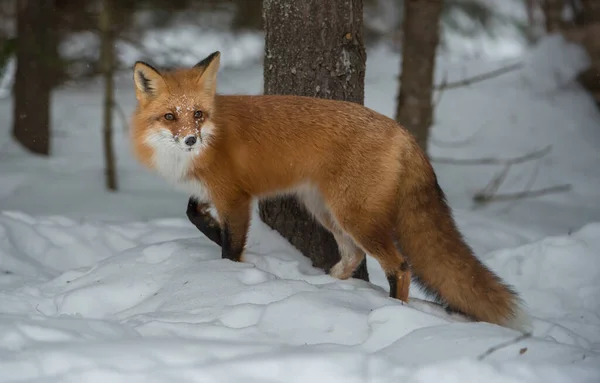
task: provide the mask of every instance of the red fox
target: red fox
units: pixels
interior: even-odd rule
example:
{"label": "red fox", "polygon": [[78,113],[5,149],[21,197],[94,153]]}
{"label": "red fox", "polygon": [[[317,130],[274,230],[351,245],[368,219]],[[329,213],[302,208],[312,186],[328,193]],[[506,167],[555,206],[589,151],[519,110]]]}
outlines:
{"label": "red fox", "polygon": [[477,259],[458,230],[431,164],[410,133],[393,120],[357,103],[298,96],[270,95],[216,95],[220,54],[217,50],[193,67],[160,71],[143,62],[137,62],[133,70],[137,104],[131,128],[133,150],[138,160],[199,200],[213,205],[216,212],[220,238],[223,258],[242,262],[250,220],[252,200],[287,194],[296,195],[317,220],[335,236],[342,258],[330,271],[331,277],[347,279],[368,253],[378,260],[388,279],[391,297],[407,302],[411,276],[450,308],[472,318],[524,331],[529,319],[516,292]]}

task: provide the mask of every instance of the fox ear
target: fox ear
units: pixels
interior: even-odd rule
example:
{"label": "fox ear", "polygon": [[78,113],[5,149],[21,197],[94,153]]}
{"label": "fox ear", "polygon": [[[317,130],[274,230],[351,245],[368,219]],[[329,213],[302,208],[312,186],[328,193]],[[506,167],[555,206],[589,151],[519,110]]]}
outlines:
{"label": "fox ear", "polygon": [[[220,52],[219,51],[215,51],[199,62],[193,67],[196,68],[201,68],[203,69],[207,67],[216,59],[219,60],[220,56]],[[218,66],[218,61],[217,63]]]}
{"label": "fox ear", "polygon": [[155,96],[164,89],[165,85],[164,80],[158,71],[150,65],[143,62],[139,61],[135,63],[134,70],[134,80],[136,88],[136,96],[139,101],[145,101]]}
{"label": "fox ear", "polygon": [[197,64],[193,67],[203,70],[201,75],[200,80],[205,91],[213,96],[216,92],[217,75],[220,64],[220,52],[216,51],[211,54],[202,60]]}

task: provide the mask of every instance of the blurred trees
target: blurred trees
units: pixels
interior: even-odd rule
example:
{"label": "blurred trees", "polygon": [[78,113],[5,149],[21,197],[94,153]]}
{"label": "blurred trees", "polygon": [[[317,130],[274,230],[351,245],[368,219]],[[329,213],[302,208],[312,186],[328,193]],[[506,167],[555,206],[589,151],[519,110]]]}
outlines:
{"label": "blurred trees", "polygon": [[596,104],[600,106],[600,9],[600,1],[596,0],[571,0],[569,4],[572,10],[573,18],[571,22],[564,25],[562,31],[566,38],[573,42],[580,44],[587,52],[591,61],[590,66],[581,72],[578,76],[578,81],[589,91],[596,101]]}
{"label": "blurred trees", "polygon": [[560,33],[569,41],[579,44],[585,49],[589,56],[591,61],[590,66],[578,74],[578,80],[591,94],[594,98],[597,104],[600,105],[600,53],[600,0],[540,0],[545,20],[546,29],[548,33]]}
{"label": "blurred trees", "polygon": [[[93,77],[106,72],[105,58],[98,17],[104,0],[77,1],[67,0],[1,0],[0,5],[0,72],[10,58],[17,57],[18,66],[13,89],[15,99],[13,135],[23,146],[36,153],[48,154],[50,150],[50,97],[52,88],[68,80]],[[527,36],[527,22],[503,13],[488,0],[434,0],[430,1],[364,0],[361,12],[363,26],[362,35],[371,44],[382,42],[405,52],[402,68],[395,117],[415,135],[421,146],[425,149],[432,118],[431,95],[436,50],[444,49],[453,42],[447,39],[449,30],[455,36],[493,35],[494,31],[510,25]],[[112,4],[111,30],[114,52],[112,69],[116,71],[129,67],[135,48],[139,53],[138,58],[147,58],[168,65],[178,64],[186,47],[153,41],[150,48],[145,39],[151,31],[195,23],[203,28],[239,32],[251,31],[260,32],[263,25],[262,0],[118,0]],[[600,0],[509,0],[526,8],[529,22],[533,22],[536,14],[541,20],[537,25],[552,30],[558,28],[568,39],[583,44],[595,63],[580,75],[580,81],[600,100],[600,87],[598,80],[600,64]],[[298,24],[305,35],[315,13],[311,13]],[[572,20],[564,20],[567,9],[571,10]],[[327,27],[313,33],[330,33]]]}
{"label": "blurred trees", "polygon": [[439,39],[439,23],[442,10],[443,0],[431,0],[427,1],[411,0],[404,0],[404,15],[402,49],[402,63],[400,79],[400,89],[398,97],[396,113],[396,120],[414,135],[420,147],[426,154],[430,128],[433,118],[432,98],[436,56]]}
{"label": "blurred trees", "polygon": [[104,88],[103,123],[103,137],[105,168],[105,184],[107,188],[112,191],[117,191],[117,185],[116,162],[113,146],[113,119],[114,97],[114,81],[115,63],[114,44],[115,40],[113,26],[115,0],[103,0],[102,6],[99,17],[99,26],[101,37],[101,61],[105,87]]}
{"label": "blurred trees", "polygon": [[233,1],[233,3],[237,3],[231,26],[235,30],[244,30],[246,29],[255,30],[263,28],[263,19],[262,6],[263,0],[243,0]]}
{"label": "blurred trees", "polygon": [[50,155],[50,98],[59,65],[58,44],[58,37],[56,33],[56,27],[57,17],[54,0],[16,0],[17,27],[16,54],[17,64],[14,87],[13,136],[24,147],[35,154]]}
{"label": "blurred trees", "polygon": [[[362,0],[265,0],[263,7],[266,38],[264,64],[264,94],[290,94],[351,101],[362,104],[364,100],[364,80],[366,65],[366,55],[363,40]],[[260,202],[260,217],[268,225],[276,230],[301,252],[312,260],[315,266],[328,270],[340,259],[337,245],[331,233],[320,226],[292,196]],[[355,273],[355,277],[369,280],[365,260]]]}
{"label": "blurred trees", "polygon": [[542,0],[542,8],[544,13],[545,21],[545,25],[547,33],[554,33],[559,31],[562,23],[562,17],[563,11],[565,4],[565,0]]}

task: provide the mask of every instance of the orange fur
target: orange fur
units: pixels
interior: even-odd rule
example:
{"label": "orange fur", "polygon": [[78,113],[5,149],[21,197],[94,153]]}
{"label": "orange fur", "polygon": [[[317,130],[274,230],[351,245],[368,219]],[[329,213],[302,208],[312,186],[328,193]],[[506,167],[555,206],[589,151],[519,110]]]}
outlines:
{"label": "orange fur", "polygon": [[[245,244],[250,216],[250,200],[294,192],[320,223],[335,235],[343,259],[331,269],[331,274],[339,278],[348,278],[367,252],[378,260],[389,279],[391,296],[407,301],[411,274],[452,308],[479,320],[522,329],[520,301],[517,295],[475,257],[457,229],[432,167],[410,134],[393,120],[356,103],[295,96],[266,95],[260,96],[216,95],[216,80],[220,53],[216,52],[193,68],[160,72],[144,63],[137,63],[134,72],[138,105],[132,123],[133,150],[140,161],[204,201],[210,201],[216,208],[223,235],[223,257],[240,261]],[[176,138],[182,134],[195,134],[200,140],[194,148],[188,148]],[[176,120],[164,120],[165,113],[175,113]],[[195,111],[202,111],[203,119],[194,118]]]}

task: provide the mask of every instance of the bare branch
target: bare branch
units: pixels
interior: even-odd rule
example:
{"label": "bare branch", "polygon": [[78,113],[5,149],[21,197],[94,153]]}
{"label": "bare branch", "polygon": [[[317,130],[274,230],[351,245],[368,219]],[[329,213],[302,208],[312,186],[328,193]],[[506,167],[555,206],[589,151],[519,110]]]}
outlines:
{"label": "bare branch", "polygon": [[503,159],[491,157],[487,157],[476,159],[459,159],[444,157],[432,157],[431,160],[433,162],[458,165],[512,165],[530,161],[534,159],[540,158],[548,154],[551,149],[551,145],[549,145],[542,149],[534,151],[518,157]]}
{"label": "bare branch", "polygon": [[[540,164],[539,161],[538,161],[524,189],[522,190],[527,191],[531,191],[539,173],[540,168]],[[517,199],[513,199],[505,208],[506,211],[510,210],[513,206],[517,204],[519,200]]]}
{"label": "bare branch", "polygon": [[442,148],[455,148],[464,146],[469,143],[474,141],[475,137],[485,129],[489,126],[490,122],[488,121],[473,133],[469,136],[464,139],[460,140],[452,141],[448,141],[440,140],[434,137],[430,136],[429,141],[436,146]]}
{"label": "bare branch", "polygon": [[[523,63],[516,63],[505,67],[501,68],[469,78],[454,82],[448,82],[448,74],[447,70],[444,74],[441,84],[434,86],[434,90],[440,91],[432,104],[433,110],[440,104],[445,90],[466,86],[502,75],[503,74],[519,69],[523,66]],[[462,144],[456,144],[446,143],[442,141],[437,141],[430,139],[435,144],[440,147],[459,146]]]}
{"label": "bare branch", "polygon": [[494,195],[500,187],[506,178],[511,165],[509,164],[504,167],[504,169],[493,178],[483,190],[475,194],[474,198],[475,200],[477,195]]}
{"label": "bare branch", "polygon": [[571,188],[571,184],[563,184],[550,187],[534,190],[512,193],[498,194],[486,193],[484,192],[476,193],[473,198],[475,202],[480,204],[492,202],[497,201],[504,201],[522,199],[536,197],[549,194],[569,191]]}
{"label": "bare branch", "polygon": [[120,105],[116,100],[113,100],[113,108],[116,110],[120,117],[122,121],[123,125],[123,132],[127,134],[129,126],[127,117],[124,111]]}
{"label": "bare branch", "polygon": [[444,93],[445,87],[448,83],[448,71],[446,70],[443,77],[442,82],[439,86],[435,86],[433,90],[439,90],[439,92],[436,99],[433,103],[433,108],[437,107],[441,101],[441,99]]}
{"label": "bare branch", "polygon": [[[508,341],[499,344],[495,346],[491,347],[477,357],[477,361],[481,361],[495,352],[499,350],[518,343],[526,339],[531,338],[532,334],[528,332],[523,334]],[[521,349],[518,353],[522,354]]]}
{"label": "bare branch", "polygon": [[540,196],[547,194],[566,191],[570,189],[571,185],[560,185],[537,190],[528,190],[516,193],[496,194],[496,193],[506,178],[511,166],[517,164],[538,159],[548,154],[551,149],[551,144],[543,149],[534,151],[518,157],[502,159],[491,157],[475,159],[466,159],[440,158],[432,157],[430,161],[434,162],[459,165],[504,165],[504,168],[480,191],[476,193],[473,197],[474,202],[480,206],[493,201],[500,201],[515,200]]}
{"label": "bare branch", "polygon": [[441,84],[434,87],[434,90],[442,91],[444,90],[457,88],[467,86],[493,78],[513,71],[519,69],[523,66],[523,63],[516,63],[514,64],[485,73],[475,76],[458,81],[454,82],[447,82],[445,81]]}

